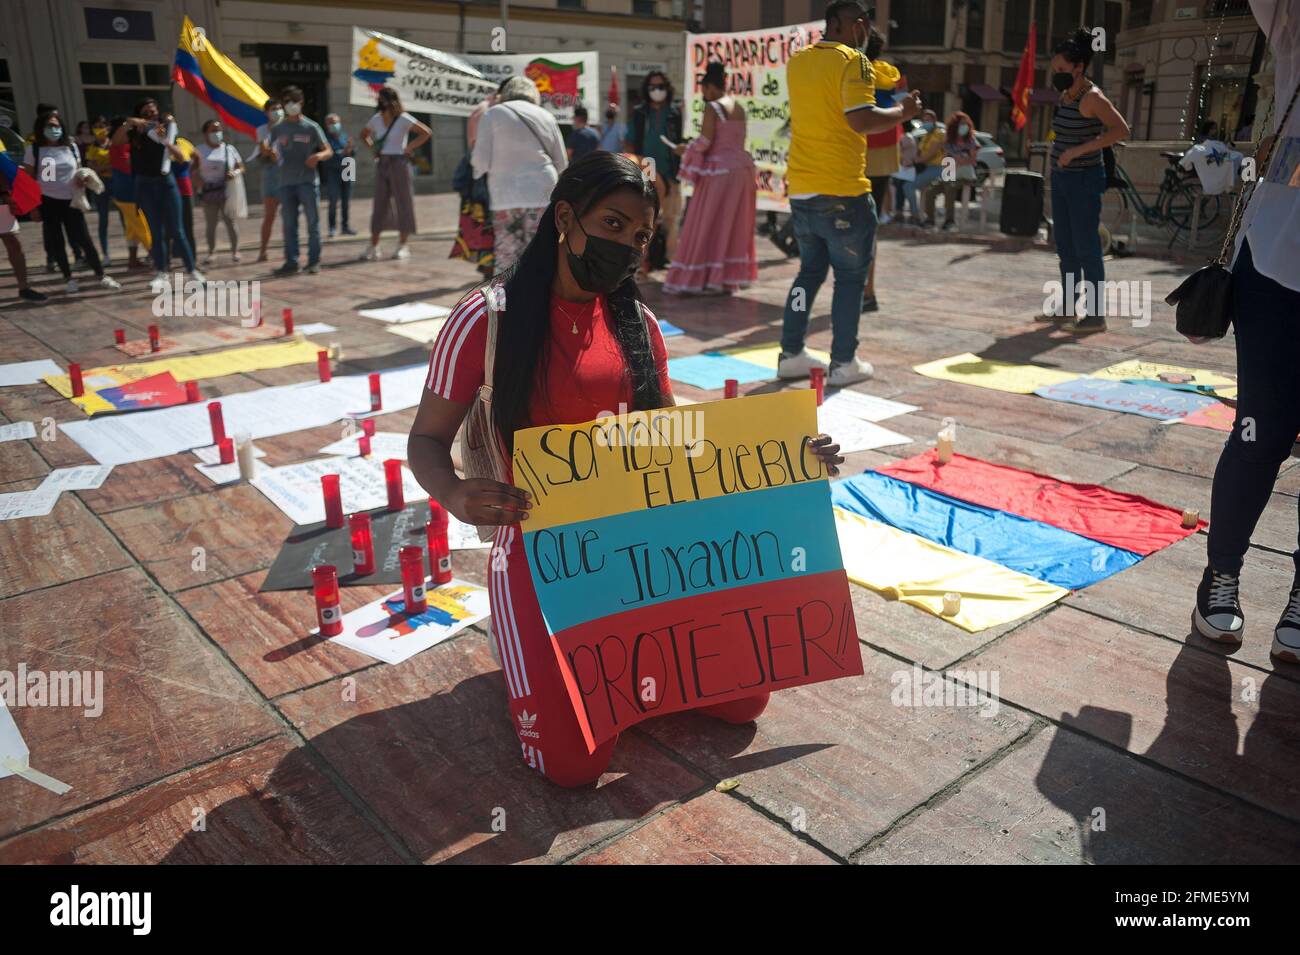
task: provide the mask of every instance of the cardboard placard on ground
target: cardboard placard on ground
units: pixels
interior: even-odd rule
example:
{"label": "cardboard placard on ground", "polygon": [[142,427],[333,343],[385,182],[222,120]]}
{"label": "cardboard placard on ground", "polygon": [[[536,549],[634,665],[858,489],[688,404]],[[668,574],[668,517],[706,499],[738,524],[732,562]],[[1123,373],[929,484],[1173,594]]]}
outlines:
{"label": "cardboard placard on ground", "polygon": [[[385,507],[370,510],[376,571],[363,577],[353,573],[353,554],[349,527],[330,529],[322,522],[296,526],[286,539],[260,588],[263,592],[310,588],[312,567],[325,564],[337,567],[340,585],[401,584],[398,550],[403,546],[418,546],[427,551],[426,524],[429,518],[428,498],[407,502],[403,511],[388,511]],[[491,545],[479,541],[472,528],[451,517],[449,528],[449,540],[452,550],[480,549]],[[467,555],[457,559],[483,560],[483,556]]]}

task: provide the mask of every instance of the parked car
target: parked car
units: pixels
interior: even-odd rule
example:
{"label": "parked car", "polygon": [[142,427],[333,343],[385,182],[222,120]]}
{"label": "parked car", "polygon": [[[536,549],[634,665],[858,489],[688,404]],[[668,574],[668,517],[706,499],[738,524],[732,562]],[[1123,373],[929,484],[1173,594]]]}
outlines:
{"label": "parked car", "polygon": [[992,134],[984,132],[976,131],[975,135],[980,146],[977,156],[976,173],[978,181],[983,186],[991,175],[1003,173],[1006,168],[1005,154],[1003,148],[994,141]]}

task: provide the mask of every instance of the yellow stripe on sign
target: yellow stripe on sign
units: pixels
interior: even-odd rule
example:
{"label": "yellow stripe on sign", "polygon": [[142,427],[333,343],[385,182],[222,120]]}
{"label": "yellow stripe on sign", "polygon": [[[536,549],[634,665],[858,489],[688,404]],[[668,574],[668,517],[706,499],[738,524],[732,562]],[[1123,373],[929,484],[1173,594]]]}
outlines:
{"label": "yellow stripe on sign", "polygon": [[519,430],[514,436],[513,483],[532,494],[534,506],[523,528],[528,531],[685,502],[827,479],[826,467],[805,445],[818,433],[815,394],[810,388],[696,404],[686,407],[613,415],[577,425],[556,425]]}
{"label": "yellow stripe on sign", "polygon": [[[978,632],[1031,614],[1063,598],[1069,591],[988,560],[954,550],[899,529],[834,507],[843,564],[849,579],[886,597],[913,605],[970,632]],[[944,614],[944,596],[948,593],[960,594],[960,606],[955,614]]]}
{"label": "yellow stripe on sign", "polygon": [[[89,380],[96,377],[123,376],[130,381],[170,371],[177,381],[199,380],[315,362],[320,346],[305,340],[292,340],[273,344],[249,346],[196,355],[178,356],[142,362],[83,370],[83,377],[88,390],[95,386]],[[67,375],[44,376],[44,381],[65,397],[71,398],[71,385]]]}

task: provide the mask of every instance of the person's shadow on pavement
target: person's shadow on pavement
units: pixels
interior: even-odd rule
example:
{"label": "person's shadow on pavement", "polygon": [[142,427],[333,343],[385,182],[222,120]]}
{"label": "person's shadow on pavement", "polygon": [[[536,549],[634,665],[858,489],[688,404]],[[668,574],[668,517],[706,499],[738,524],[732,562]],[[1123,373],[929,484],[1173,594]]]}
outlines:
{"label": "person's shadow on pavement", "polygon": [[[1108,746],[1079,736],[1096,737],[1127,750],[1132,736],[1132,717],[1126,713],[1085,704],[1077,714],[1064,713],[1035,780],[1041,794],[1074,818],[1083,862],[1103,864],[1275,863],[1300,861],[1300,827],[1277,820],[1277,841],[1260,845],[1258,828],[1246,827],[1244,814],[1236,813],[1233,798],[1209,796],[1196,783],[1169,779],[1164,787],[1152,788],[1153,774],[1164,775],[1163,770],[1108,751]],[[1165,724],[1143,755],[1148,761],[1225,790],[1257,789],[1261,767],[1279,758],[1294,741],[1294,714],[1283,713],[1273,686],[1282,688],[1286,678],[1264,675],[1258,687],[1258,711],[1238,755],[1239,727],[1232,706],[1233,695],[1248,690],[1235,684],[1226,657],[1187,644],[1168,668]],[[1247,798],[1256,803],[1264,801],[1252,793]]]}

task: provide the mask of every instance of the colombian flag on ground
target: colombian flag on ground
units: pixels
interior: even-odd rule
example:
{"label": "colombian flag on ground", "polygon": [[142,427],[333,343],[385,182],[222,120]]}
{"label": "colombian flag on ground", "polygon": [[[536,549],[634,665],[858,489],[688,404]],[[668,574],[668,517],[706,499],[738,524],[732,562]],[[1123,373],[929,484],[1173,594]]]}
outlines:
{"label": "colombian flag on ground", "polygon": [[39,186],[35,179],[23,169],[10,157],[0,150],[0,177],[12,198],[12,203],[15,214],[22,216],[41,204],[41,195]]}
{"label": "colombian flag on ground", "polygon": [[257,127],[266,122],[262,108],[268,97],[264,90],[226,56],[219,52],[203,32],[195,28],[189,18],[184,17],[172,73],[174,82],[213,108],[226,126],[253,136]]}

